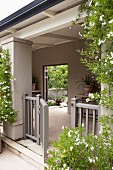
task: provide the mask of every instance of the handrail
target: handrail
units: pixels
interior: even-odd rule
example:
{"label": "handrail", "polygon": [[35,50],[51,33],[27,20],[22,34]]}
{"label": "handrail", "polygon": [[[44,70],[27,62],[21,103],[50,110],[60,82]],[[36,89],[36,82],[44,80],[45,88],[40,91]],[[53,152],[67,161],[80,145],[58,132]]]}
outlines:
{"label": "handrail", "polygon": [[36,97],[34,97],[26,96],[25,99],[29,100],[33,101],[31,100],[36,101]]}
{"label": "handrail", "polygon": [[44,99],[41,98],[40,101],[40,103],[44,108],[47,104]]}
{"label": "handrail", "polygon": [[76,103],[76,107],[82,108],[93,109],[98,110],[100,108],[98,107],[100,106],[91,104],[81,103]]}

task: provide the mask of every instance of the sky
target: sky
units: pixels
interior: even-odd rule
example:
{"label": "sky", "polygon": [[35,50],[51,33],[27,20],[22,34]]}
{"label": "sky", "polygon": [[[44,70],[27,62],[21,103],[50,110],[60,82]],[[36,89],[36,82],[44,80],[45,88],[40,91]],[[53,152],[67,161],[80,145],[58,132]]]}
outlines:
{"label": "sky", "polygon": [[11,14],[15,12],[26,5],[35,0],[0,0],[0,21],[5,18]]}

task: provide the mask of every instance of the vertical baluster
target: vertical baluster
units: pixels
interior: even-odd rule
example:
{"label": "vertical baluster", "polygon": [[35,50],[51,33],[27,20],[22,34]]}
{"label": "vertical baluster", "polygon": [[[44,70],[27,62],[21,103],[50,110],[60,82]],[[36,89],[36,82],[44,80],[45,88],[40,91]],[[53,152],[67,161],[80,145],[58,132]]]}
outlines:
{"label": "vertical baluster", "polygon": [[33,108],[35,108],[34,112],[35,118],[35,127],[34,125],[35,131],[35,137],[37,137],[37,118],[36,105],[36,100],[35,102],[35,107]]}
{"label": "vertical baluster", "polygon": [[[99,116],[101,115],[101,105],[98,105],[98,112],[97,110],[98,114],[98,118],[99,120]],[[98,122],[98,133],[99,135],[99,131],[101,130],[101,127],[99,121]]]}
{"label": "vertical baluster", "polygon": [[35,118],[36,120],[35,113],[35,100],[34,100],[32,105],[33,107],[32,106],[33,118],[33,134],[35,137]]}
{"label": "vertical baluster", "polygon": [[27,105],[28,117],[28,134],[30,134],[30,122],[29,117],[30,119],[29,107],[29,100],[27,100]]}
{"label": "vertical baluster", "polygon": [[78,108],[76,106],[76,99],[77,101],[76,97],[76,95],[74,99],[73,97],[71,100],[71,127],[73,127],[73,128],[78,126]]}
{"label": "vertical baluster", "polygon": [[81,127],[82,123],[82,108],[79,108],[79,124]]}
{"label": "vertical baluster", "polygon": [[39,116],[40,112],[40,95],[37,95],[36,98],[36,108],[37,122],[37,144],[40,144],[40,114]]}
{"label": "vertical baluster", "polygon": [[89,111],[90,110],[86,109],[86,136],[89,132]]}
{"label": "vertical baluster", "polygon": [[93,134],[95,134],[96,121],[96,110],[93,110]]}
{"label": "vertical baluster", "polygon": [[44,161],[46,157],[47,159],[47,151],[49,144],[48,137],[49,139],[49,125],[48,112],[48,106],[47,103],[44,107],[43,112],[43,141],[44,155]]}
{"label": "vertical baluster", "polygon": [[40,103],[40,120],[39,124],[40,128],[40,144],[43,145],[43,126],[44,126],[43,122],[44,110],[44,106],[43,108],[42,103]]}
{"label": "vertical baluster", "polygon": [[33,110],[32,103],[32,99],[30,102],[30,108],[31,118],[31,122],[30,120],[31,124],[31,126],[30,124],[31,128],[31,135],[33,135]]}
{"label": "vertical baluster", "polygon": [[27,113],[26,102],[26,98],[27,94],[23,94],[23,99],[22,97],[23,101],[23,135],[25,140],[26,138],[26,134],[27,128],[26,130],[27,124],[27,120],[26,122],[27,118],[27,114],[25,113]]}

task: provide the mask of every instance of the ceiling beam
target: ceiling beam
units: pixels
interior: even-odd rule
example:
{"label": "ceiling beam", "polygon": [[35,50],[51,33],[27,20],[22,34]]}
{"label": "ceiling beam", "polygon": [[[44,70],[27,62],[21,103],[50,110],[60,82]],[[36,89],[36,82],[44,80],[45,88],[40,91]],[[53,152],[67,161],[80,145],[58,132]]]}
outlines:
{"label": "ceiling beam", "polygon": [[53,44],[43,43],[33,43],[32,47],[33,46],[42,46],[53,47],[54,45]]}
{"label": "ceiling beam", "polygon": [[56,14],[56,12],[51,10],[46,10],[42,12],[43,14],[51,18],[53,18]]}
{"label": "ceiling beam", "polygon": [[13,28],[7,28],[9,29],[5,30],[5,32],[12,33],[13,34],[17,32],[17,29]]}
{"label": "ceiling beam", "polygon": [[68,40],[72,40],[72,41],[76,40],[76,36],[75,38],[73,37],[61,35],[48,33],[41,36],[46,37],[58,39]]}

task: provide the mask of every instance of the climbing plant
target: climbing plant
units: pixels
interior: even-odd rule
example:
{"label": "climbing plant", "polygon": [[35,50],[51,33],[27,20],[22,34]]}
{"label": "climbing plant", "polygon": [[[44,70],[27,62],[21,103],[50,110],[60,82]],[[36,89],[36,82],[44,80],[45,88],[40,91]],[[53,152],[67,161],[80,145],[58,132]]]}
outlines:
{"label": "climbing plant", "polygon": [[[77,21],[80,16],[84,11],[86,16],[84,20],[84,24],[82,24],[83,32],[79,33],[85,41],[85,48],[79,51],[82,55],[81,61],[95,74],[98,82],[104,84],[104,88],[101,90],[100,94],[94,93],[96,94],[90,94],[90,98],[107,107],[108,108],[113,110],[113,8],[112,10],[113,4],[113,0],[90,0],[80,5],[79,14],[77,17]],[[98,136],[94,135],[95,134],[90,134],[86,136],[83,135],[82,127],[72,129],[68,129],[63,127],[63,131],[59,138],[58,142],[56,141],[52,145],[58,149],[52,151],[48,149],[48,153],[51,155],[48,160],[49,165],[48,170],[53,170],[51,169],[59,170],[57,169],[68,170],[105,170],[110,169],[108,170],[113,170],[113,132],[111,126],[113,122],[113,115],[104,115],[100,117],[100,120],[102,128]],[[76,24],[76,21],[72,23]]]}
{"label": "climbing plant", "polygon": [[0,53],[0,122],[4,121],[8,121],[9,123],[13,123],[15,120],[17,112],[12,108],[12,97],[11,86],[11,82],[14,81],[14,80],[11,74],[11,65],[9,51],[7,50],[2,50],[1,48]]}
{"label": "climbing plant", "polygon": [[80,4],[79,13],[79,14],[77,18],[78,20],[81,14],[81,13],[85,12],[85,20],[83,24],[82,23],[83,31],[83,32],[78,35],[82,36],[85,41],[85,48],[80,51],[80,52],[83,56],[81,60],[96,76],[96,78],[98,82],[103,84],[107,84],[107,85],[102,91],[101,89],[101,94],[100,96],[94,95],[96,98],[99,97],[99,103],[105,106],[110,109],[113,109],[113,8],[112,10],[113,4],[113,0],[91,0],[84,3]]}

